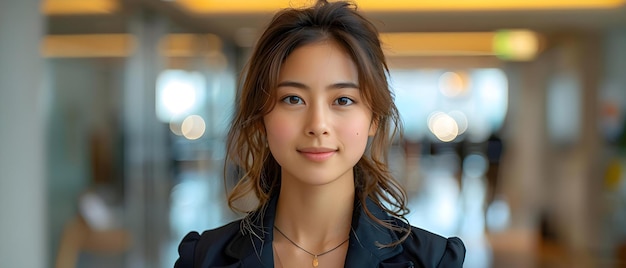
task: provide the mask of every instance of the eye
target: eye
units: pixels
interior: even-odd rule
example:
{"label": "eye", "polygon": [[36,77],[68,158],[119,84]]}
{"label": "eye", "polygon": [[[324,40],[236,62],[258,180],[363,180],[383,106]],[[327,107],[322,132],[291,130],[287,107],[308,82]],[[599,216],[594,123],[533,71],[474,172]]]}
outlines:
{"label": "eye", "polygon": [[287,96],[282,99],[282,101],[288,104],[296,105],[297,104],[302,104],[304,103],[302,99],[303,98],[301,98],[297,96]]}
{"label": "eye", "polygon": [[354,102],[353,100],[347,97],[340,97],[335,100],[334,104],[342,106],[347,106],[353,104]]}

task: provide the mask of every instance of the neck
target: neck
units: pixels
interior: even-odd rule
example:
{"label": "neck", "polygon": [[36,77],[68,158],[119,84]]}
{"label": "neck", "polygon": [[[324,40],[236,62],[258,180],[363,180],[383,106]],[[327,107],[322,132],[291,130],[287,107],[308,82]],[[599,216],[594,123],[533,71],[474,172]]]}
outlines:
{"label": "neck", "polygon": [[275,224],[292,240],[301,245],[308,245],[311,250],[324,249],[330,244],[335,244],[339,241],[345,240],[349,235],[352,218],[355,191],[353,180],[343,180],[324,185],[308,185],[300,187],[284,179],[281,187],[276,212]]}

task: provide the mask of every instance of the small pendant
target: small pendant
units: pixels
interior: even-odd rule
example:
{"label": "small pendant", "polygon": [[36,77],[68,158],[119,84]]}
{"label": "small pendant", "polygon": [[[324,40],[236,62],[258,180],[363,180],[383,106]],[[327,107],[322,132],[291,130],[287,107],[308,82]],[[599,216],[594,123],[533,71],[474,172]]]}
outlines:
{"label": "small pendant", "polygon": [[317,256],[318,255],[314,255],[314,257],[312,263],[313,267],[318,267],[319,264]]}

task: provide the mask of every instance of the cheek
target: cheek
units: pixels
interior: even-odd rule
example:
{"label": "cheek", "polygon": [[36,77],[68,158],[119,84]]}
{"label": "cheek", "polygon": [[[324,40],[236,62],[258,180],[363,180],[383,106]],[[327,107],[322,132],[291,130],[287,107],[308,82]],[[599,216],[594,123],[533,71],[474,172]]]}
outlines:
{"label": "cheek", "polygon": [[341,135],[346,143],[347,142],[356,145],[361,143],[365,145],[368,139],[369,127],[369,121],[365,120],[354,120],[346,122],[340,129]]}
{"label": "cheek", "polygon": [[294,135],[294,129],[293,124],[289,123],[291,121],[283,119],[274,117],[268,117],[264,120],[267,137],[268,142],[271,144],[275,144],[275,142],[285,141]]}

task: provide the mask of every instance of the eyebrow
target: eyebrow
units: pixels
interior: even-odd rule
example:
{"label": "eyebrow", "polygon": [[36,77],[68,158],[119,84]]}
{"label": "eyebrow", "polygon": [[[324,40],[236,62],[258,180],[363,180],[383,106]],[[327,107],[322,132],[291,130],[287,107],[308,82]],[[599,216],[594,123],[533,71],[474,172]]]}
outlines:
{"label": "eyebrow", "polygon": [[[283,81],[278,84],[277,87],[292,87],[301,89],[310,90],[310,87],[302,83],[293,81]],[[340,83],[335,83],[330,85],[325,88],[330,89],[335,89],[350,88],[359,89],[359,87],[356,83],[350,82],[338,82]]]}

